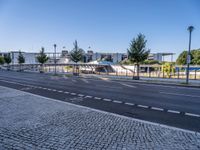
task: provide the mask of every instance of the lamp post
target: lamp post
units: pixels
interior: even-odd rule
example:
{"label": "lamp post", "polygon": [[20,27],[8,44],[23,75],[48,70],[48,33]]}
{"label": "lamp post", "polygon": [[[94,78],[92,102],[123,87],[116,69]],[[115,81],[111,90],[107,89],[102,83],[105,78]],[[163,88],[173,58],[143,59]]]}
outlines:
{"label": "lamp post", "polygon": [[56,44],[52,45],[54,46],[54,64],[55,68],[54,70],[54,74],[55,76],[57,72],[56,67],[56,49],[57,45]]}
{"label": "lamp post", "polygon": [[186,29],[189,31],[189,47],[187,55],[187,66],[186,79],[186,84],[190,83],[189,82],[189,70],[191,59],[191,52],[190,54],[191,48],[191,36],[192,32],[194,29],[194,27],[192,26],[190,26]]}

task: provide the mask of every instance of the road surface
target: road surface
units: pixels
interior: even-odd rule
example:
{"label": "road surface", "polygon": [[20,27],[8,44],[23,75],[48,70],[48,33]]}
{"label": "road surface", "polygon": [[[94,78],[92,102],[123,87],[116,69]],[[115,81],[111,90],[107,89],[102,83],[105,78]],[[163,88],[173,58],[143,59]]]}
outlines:
{"label": "road surface", "polygon": [[22,72],[4,71],[0,70],[0,85],[32,93],[39,95],[64,101],[101,110],[135,118],[181,128],[200,132],[200,88],[192,88],[173,86],[156,85],[152,84],[136,83],[129,81],[115,81],[104,78],[98,80],[96,79],[90,79],[75,77],[61,77],[44,74]]}

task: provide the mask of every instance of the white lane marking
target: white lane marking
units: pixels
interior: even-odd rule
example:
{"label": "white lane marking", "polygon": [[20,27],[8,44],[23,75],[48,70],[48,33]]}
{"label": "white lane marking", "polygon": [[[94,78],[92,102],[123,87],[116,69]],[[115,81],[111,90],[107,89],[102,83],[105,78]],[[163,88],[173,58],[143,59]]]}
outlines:
{"label": "white lane marking", "polygon": [[42,88],[45,90],[47,90],[47,88]]}
{"label": "white lane marking", "polygon": [[85,79],[81,79],[83,82],[88,83],[89,83],[89,81]]}
{"label": "white lane marking", "polygon": [[103,100],[105,101],[109,101],[108,102],[113,100],[104,98]]}
{"label": "white lane marking", "polygon": [[164,109],[156,107],[151,107],[152,110],[164,111]]}
{"label": "white lane marking", "polygon": [[93,98],[99,100],[102,98],[96,97]]}
{"label": "white lane marking", "polygon": [[129,105],[132,106],[136,104],[131,103],[125,103],[125,105]]}
{"label": "white lane marking", "polygon": [[123,83],[121,83],[119,84],[123,85],[127,87],[136,88],[136,86],[131,85]]}
{"label": "white lane marking", "polygon": [[200,117],[200,115],[191,113],[185,113],[185,115],[195,117]]}
{"label": "white lane marking", "polygon": [[180,114],[180,112],[179,111],[171,110],[167,110],[167,112],[171,113]]}
{"label": "white lane marking", "polygon": [[56,92],[58,90],[53,89],[52,91]]}
{"label": "white lane marking", "polygon": [[139,107],[144,108],[148,108],[148,106],[144,105],[136,105]]}
{"label": "white lane marking", "polygon": [[78,96],[83,97],[85,95],[81,94],[78,94]]}
{"label": "white lane marking", "polygon": [[114,103],[122,103],[122,101],[113,100]]}
{"label": "white lane marking", "polygon": [[172,95],[179,96],[185,96],[189,97],[200,98],[200,96],[196,95],[191,95],[178,93],[173,93],[163,92],[159,92],[162,94]]}
{"label": "white lane marking", "polygon": [[52,91],[52,89],[48,89],[46,90]]}
{"label": "white lane marking", "polygon": [[86,98],[92,98],[92,96],[88,96],[90,95],[86,96],[84,97]]}
{"label": "white lane marking", "polygon": [[61,93],[64,91],[61,90],[57,92]]}
{"label": "white lane marking", "polygon": [[78,82],[76,80],[72,79],[72,82]]}
{"label": "white lane marking", "polygon": [[63,93],[68,94],[70,93],[66,91],[66,92]]}
{"label": "white lane marking", "polygon": [[69,93],[72,95],[78,95],[75,93]]}

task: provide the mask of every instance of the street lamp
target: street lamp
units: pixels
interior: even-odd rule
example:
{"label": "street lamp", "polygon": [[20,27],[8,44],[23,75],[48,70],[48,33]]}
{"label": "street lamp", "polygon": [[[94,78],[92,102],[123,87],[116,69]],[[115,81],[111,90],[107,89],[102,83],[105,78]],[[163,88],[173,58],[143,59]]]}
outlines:
{"label": "street lamp", "polygon": [[54,46],[54,63],[55,67],[54,71],[54,75],[56,75],[57,71],[56,70],[56,49],[57,45],[56,44],[52,45]]}
{"label": "street lamp", "polygon": [[191,52],[190,54],[191,46],[191,36],[192,32],[194,29],[194,27],[192,26],[190,26],[186,29],[189,31],[189,49],[187,55],[187,67],[186,80],[186,84],[190,83],[189,82],[189,68],[191,60]]}

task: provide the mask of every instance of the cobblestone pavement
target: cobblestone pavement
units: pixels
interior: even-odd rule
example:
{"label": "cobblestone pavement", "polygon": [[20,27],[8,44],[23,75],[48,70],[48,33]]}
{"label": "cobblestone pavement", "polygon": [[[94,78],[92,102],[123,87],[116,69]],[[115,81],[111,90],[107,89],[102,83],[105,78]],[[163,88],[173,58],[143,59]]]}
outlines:
{"label": "cobblestone pavement", "polygon": [[134,119],[112,114],[70,104],[36,96],[23,92],[8,88],[0,87],[0,150],[9,149],[25,149],[29,150],[34,149],[44,150],[48,149],[55,150],[62,150],[64,149],[77,150],[130,150],[145,149],[172,150],[176,149],[181,150],[181,149],[194,150],[200,149],[200,134],[195,134],[191,132],[170,128],[136,120]]}

